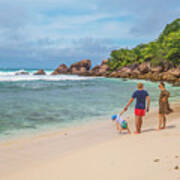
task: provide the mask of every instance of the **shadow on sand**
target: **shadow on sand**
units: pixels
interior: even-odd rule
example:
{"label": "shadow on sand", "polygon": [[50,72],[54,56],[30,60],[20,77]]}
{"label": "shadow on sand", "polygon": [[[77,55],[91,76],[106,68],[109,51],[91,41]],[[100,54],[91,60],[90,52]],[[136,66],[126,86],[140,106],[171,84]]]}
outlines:
{"label": "shadow on sand", "polygon": [[[149,129],[142,130],[142,134],[143,133],[154,131],[157,131],[157,129],[153,128]],[[169,125],[165,128],[168,129],[172,129],[176,127],[175,125]]]}

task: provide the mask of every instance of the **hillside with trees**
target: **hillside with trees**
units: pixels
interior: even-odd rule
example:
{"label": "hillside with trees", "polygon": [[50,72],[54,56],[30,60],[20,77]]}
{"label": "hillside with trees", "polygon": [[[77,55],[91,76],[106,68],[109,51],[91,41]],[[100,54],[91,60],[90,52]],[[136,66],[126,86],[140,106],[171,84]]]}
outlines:
{"label": "hillside with trees", "polygon": [[145,62],[149,62],[153,66],[157,66],[166,63],[170,64],[175,67],[180,64],[180,18],[174,20],[171,24],[167,24],[165,28],[161,34],[160,35],[158,39],[147,44],[141,44],[132,49],[127,49],[123,48],[116,50],[112,51],[107,63],[110,69],[110,71],[114,71],[119,69],[124,66],[128,66],[132,64],[140,64]]}

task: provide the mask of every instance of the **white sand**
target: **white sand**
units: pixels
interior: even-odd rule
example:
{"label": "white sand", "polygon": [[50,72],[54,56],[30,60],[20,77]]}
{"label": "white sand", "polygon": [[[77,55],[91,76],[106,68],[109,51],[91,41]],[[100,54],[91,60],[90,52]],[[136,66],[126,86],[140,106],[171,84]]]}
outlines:
{"label": "white sand", "polygon": [[[42,135],[21,139],[11,141],[0,144],[0,180],[83,180],[101,180],[118,179],[129,180],[133,179],[148,180],[180,180],[180,169],[174,169],[175,166],[180,166],[180,104],[177,104],[172,107],[176,111],[168,117],[168,127],[166,130],[158,131],[155,130],[157,123],[157,111],[151,113],[145,118],[143,128],[143,133],[139,135],[130,135],[126,134],[120,135],[112,126],[111,121],[100,122],[95,124],[91,124],[79,128],[67,129],[62,132],[52,132]],[[157,159],[158,163],[153,161]]]}

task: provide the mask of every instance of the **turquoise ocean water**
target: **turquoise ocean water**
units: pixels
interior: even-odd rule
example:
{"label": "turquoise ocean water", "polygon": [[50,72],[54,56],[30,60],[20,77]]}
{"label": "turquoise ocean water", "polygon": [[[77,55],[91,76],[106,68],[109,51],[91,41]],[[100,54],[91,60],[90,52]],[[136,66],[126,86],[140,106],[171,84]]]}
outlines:
{"label": "turquoise ocean water", "polygon": [[[31,75],[14,75],[18,70],[0,70],[0,139],[9,138],[27,133],[31,134],[37,132],[42,131],[49,128],[54,129],[58,129],[75,126],[79,124],[90,122],[102,121],[111,117],[111,115],[119,112],[127,102],[136,88],[137,80],[129,80],[125,81],[121,79],[96,78],[75,76],[69,75],[51,76],[49,69],[46,76],[34,76],[31,74],[37,70],[28,70]],[[152,106],[157,106],[158,101],[159,91],[157,83],[147,81],[143,81],[147,90],[148,90],[152,101]],[[171,92],[171,96],[170,100],[171,102],[180,100],[180,87],[173,87],[169,84],[167,84],[167,89]],[[132,110],[133,106],[132,104],[130,111]]]}

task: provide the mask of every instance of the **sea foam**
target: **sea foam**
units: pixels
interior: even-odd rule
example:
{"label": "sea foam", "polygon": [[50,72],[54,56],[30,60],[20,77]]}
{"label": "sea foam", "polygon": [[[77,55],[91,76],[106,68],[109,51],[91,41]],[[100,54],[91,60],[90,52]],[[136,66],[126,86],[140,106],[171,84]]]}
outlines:
{"label": "sea foam", "polygon": [[58,81],[73,80],[71,81],[80,80],[84,80],[93,79],[93,77],[83,77],[75,75],[55,75],[57,76],[49,75],[14,75],[14,73],[10,73],[7,75],[8,74],[4,75],[6,74],[0,74],[0,82],[7,82],[24,81],[36,81],[40,80],[45,81]]}

